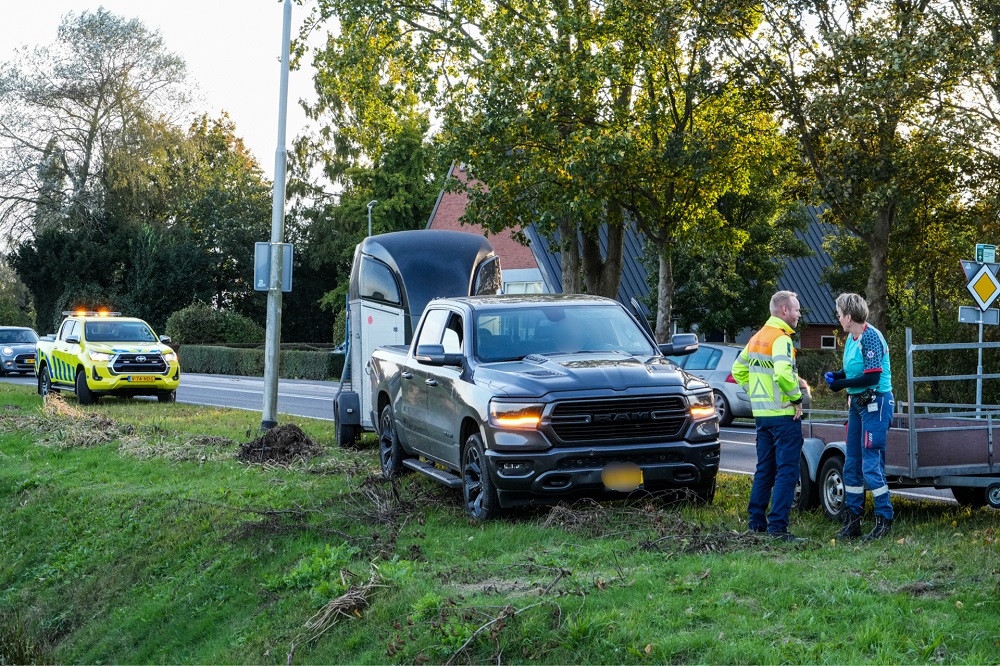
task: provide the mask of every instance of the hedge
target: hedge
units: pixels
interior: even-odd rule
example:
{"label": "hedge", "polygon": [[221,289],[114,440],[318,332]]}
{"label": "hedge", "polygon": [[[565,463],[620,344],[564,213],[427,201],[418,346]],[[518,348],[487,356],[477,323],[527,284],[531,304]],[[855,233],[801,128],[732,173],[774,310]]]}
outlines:
{"label": "hedge", "polygon": [[[185,372],[263,377],[264,373],[264,350],[259,348],[239,348],[209,345],[185,345],[178,351],[182,368]],[[290,379],[335,380],[339,378],[343,368],[344,356],[326,351],[307,351],[291,349],[282,349],[279,353],[279,377]]]}

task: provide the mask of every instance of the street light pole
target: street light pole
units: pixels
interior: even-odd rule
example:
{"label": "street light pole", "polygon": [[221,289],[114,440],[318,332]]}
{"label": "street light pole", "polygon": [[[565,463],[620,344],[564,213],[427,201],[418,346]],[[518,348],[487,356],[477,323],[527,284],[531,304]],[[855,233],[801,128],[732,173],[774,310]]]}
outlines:
{"label": "street light pole", "polygon": [[370,237],[372,234],[372,209],[374,205],[378,203],[377,200],[372,200],[367,204],[368,214],[368,236]]}
{"label": "street light pole", "polygon": [[275,174],[273,186],[272,219],[270,254],[271,262],[270,280],[267,299],[267,313],[265,345],[264,392],[261,428],[266,430],[277,426],[278,375],[282,303],[283,228],[284,216],[287,151],[286,146],[286,127],[291,25],[291,0],[285,0],[283,10],[283,31],[279,93],[278,138],[275,156]]}

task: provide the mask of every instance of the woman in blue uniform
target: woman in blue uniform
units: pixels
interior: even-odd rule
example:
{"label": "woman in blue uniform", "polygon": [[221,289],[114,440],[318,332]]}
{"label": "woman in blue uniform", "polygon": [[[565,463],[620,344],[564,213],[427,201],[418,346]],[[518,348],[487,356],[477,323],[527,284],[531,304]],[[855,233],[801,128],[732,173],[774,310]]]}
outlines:
{"label": "woman in blue uniform", "polygon": [[863,540],[870,541],[887,536],[891,531],[894,513],[885,476],[886,441],[894,409],[894,398],[891,391],[891,375],[888,346],[882,333],[867,323],[869,311],[866,301],[859,294],[845,293],[837,297],[836,304],[840,325],[848,335],[844,348],[843,370],[826,372],[826,381],[833,391],[846,389],[849,400],[849,412],[844,470],[845,506],[842,514],[843,526],[837,536],[841,538],[855,538],[861,536],[861,520],[866,484],[873,496],[876,519],[875,527]]}

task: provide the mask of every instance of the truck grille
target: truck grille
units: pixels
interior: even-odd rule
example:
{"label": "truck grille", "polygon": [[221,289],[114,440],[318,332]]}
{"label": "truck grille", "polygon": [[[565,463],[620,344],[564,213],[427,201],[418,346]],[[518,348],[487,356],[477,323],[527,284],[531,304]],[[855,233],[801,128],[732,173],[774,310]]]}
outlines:
{"label": "truck grille", "polygon": [[112,366],[112,371],[119,374],[146,373],[157,373],[161,374],[167,371],[167,365],[164,361],[161,354],[157,353],[143,353],[137,354],[132,353],[128,354],[119,354],[115,359]]}
{"label": "truck grille", "polygon": [[551,426],[557,437],[564,442],[597,441],[615,441],[626,442],[644,439],[676,439],[681,437],[689,415],[686,400],[678,396],[640,397],[558,403],[552,411]]}

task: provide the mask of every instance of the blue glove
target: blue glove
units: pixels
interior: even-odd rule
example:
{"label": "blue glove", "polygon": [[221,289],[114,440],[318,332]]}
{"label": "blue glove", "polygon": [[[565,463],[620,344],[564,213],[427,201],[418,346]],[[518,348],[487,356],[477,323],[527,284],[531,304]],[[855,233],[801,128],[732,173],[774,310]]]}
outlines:
{"label": "blue glove", "polygon": [[833,371],[829,371],[825,373],[825,380],[828,386],[833,386],[832,385],[835,380],[834,373]]}

